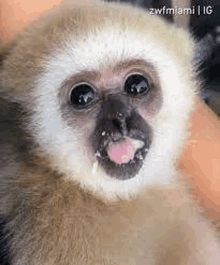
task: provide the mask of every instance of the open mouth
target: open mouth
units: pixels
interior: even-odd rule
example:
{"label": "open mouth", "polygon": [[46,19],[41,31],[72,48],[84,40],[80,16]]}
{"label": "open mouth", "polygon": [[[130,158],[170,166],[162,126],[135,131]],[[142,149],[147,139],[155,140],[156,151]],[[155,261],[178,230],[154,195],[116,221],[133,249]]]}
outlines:
{"label": "open mouth", "polygon": [[115,178],[124,180],[126,179],[133,178],[138,172],[141,168],[143,164],[144,159],[149,149],[150,143],[145,140],[141,139],[136,139],[128,137],[122,137],[118,139],[111,139],[107,141],[100,146],[96,152],[96,156],[100,165],[102,166],[108,175]]}

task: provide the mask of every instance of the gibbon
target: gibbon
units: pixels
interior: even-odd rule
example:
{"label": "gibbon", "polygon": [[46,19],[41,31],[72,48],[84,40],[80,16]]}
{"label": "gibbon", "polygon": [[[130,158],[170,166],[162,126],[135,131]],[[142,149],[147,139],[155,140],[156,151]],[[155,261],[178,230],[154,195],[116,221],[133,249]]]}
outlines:
{"label": "gibbon", "polygon": [[200,85],[196,67],[193,60],[196,43],[188,32],[164,21],[158,17],[150,15],[144,10],[124,4],[116,3],[83,3],[79,1],[55,12],[50,16],[39,20],[11,41],[0,48],[1,67],[0,72],[1,117],[0,164],[0,216],[6,223],[4,232],[9,251],[11,265],[161,265],[215,265],[220,264],[219,240],[214,227],[197,204],[191,197],[187,185],[176,168],[176,164],[188,137],[189,120]]}

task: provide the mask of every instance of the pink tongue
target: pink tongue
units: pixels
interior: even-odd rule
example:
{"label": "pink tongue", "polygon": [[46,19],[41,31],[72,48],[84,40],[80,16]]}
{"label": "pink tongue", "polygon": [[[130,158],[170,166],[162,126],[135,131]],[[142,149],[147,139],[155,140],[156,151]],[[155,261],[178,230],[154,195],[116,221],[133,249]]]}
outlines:
{"label": "pink tongue", "polygon": [[132,144],[131,139],[127,138],[123,140],[118,142],[110,142],[108,146],[107,151],[109,158],[113,161],[118,164],[121,164],[126,163],[133,159],[135,152],[133,142]]}

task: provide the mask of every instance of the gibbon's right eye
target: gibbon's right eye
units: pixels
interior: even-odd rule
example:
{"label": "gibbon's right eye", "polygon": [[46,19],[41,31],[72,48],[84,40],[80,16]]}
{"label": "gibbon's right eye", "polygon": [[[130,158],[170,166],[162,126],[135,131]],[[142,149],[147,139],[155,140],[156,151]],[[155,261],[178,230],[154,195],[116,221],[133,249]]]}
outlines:
{"label": "gibbon's right eye", "polygon": [[94,100],[95,96],[95,94],[93,88],[87,84],[80,84],[73,88],[73,89],[71,93],[70,99],[72,104],[76,107],[86,107]]}

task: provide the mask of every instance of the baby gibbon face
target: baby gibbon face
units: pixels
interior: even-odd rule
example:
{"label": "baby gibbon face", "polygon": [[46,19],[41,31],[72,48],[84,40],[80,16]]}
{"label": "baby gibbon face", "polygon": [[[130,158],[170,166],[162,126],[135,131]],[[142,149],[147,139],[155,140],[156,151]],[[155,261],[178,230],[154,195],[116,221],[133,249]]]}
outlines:
{"label": "baby gibbon face", "polygon": [[5,62],[3,70],[0,74],[1,84],[10,100],[18,102],[29,115],[22,122],[33,144],[31,149],[67,178],[75,181],[84,187],[105,198],[128,197],[136,193],[145,185],[154,186],[172,185],[175,162],[181,151],[187,137],[188,118],[192,108],[196,89],[194,72],[191,64],[193,48],[192,42],[188,34],[141,10],[121,5],[113,4],[107,7],[100,3],[96,5],[78,6],[60,11],[58,16],[53,17],[31,28],[18,37]]}

